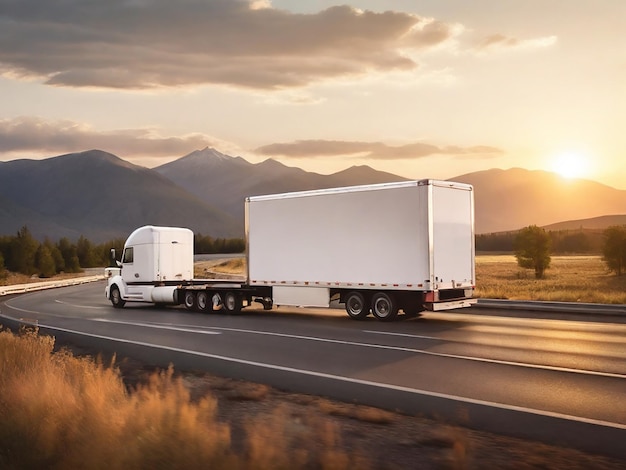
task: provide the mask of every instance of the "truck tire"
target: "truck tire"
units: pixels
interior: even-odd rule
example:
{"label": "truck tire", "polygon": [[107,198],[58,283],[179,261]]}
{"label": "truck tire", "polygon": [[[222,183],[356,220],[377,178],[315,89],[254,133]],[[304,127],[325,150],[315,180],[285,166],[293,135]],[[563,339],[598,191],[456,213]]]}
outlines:
{"label": "truck tire", "polygon": [[222,299],[219,293],[214,293],[211,297],[211,311],[220,310],[223,308],[223,304]]}
{"label": "truck tire", "polygon": [[393,321],[398,313],[398,307],[393,295],[382,292],[377,292],[372,299],[372,312],[376,318],[382,321]]}
{"label": "truck tire", "polygon": [[196,308],[197,304],[197,299],[196,294],[192,291],[186,291],[184,294],[184,303],[185,307],[189,310],[193,310]]}
{"label": "truck tire", "polygon": [[204,312],[212,310],[212,302],[207,292],[203,291],[202,291],[197,294],[196,302],[197,304],[197,308],[200,312]]}
{"label": "truck tire", "polygon": [[232,292],[226,292],[223,297],[223,307],[226,313],[237,313],[241,311],[242,305],[242,301],[241,297],[236,294]]}
{"label": "truck tire", "polygon": [[110,300],[114,308],[123,308],[125,304],[125,300],[122,299],[121,294],[119,288],[115,285],[113,285],[110,290]]}
{"label": "truck tire", "polygon": [[361,320],[367,317],[370,313],[370,309],[368,304],[363,293],[357,291],[353,291],[348,293],[345,299],[345,308],[348,315],[353,319],[357,320]]}

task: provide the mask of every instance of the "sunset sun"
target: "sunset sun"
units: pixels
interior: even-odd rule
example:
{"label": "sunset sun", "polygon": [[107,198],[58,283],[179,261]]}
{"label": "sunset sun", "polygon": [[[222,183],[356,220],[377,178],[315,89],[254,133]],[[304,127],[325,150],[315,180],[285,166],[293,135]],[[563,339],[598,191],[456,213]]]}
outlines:
{"label": "sunset sun", "polygon": [[552,164],[552,171],[558,174],[562,177],[567,179],[585,177],[588,173],[590,169],[590,163],[588,158],[584,155],[580,153],[570,152],[562,153],[555,157]]}

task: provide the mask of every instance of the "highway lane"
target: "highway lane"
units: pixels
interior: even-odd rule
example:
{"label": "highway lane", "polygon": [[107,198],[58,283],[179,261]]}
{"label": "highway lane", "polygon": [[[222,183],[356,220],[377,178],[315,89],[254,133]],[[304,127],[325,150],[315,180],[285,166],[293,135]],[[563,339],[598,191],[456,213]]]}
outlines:
{"label": "highway lane", "polygon": [[471,427],[566,444],[626,458],[626,451],[620,446],[626,436],[626,325],[622,323],[599,323],[592,321],[574,321],[502,317],[464,313],[434,313],[415,319],[387,324],[371,319],[361,322],[352,321],[341,311],[314,309],[245,310],[240,315],[200,314],[177,308],[158,309],[152,306],[131,306],[115,311],[104,297],[104,282],[46,291],[5,299],[0,305],[0,323],[12,325],[11,319],[40,326],[55,335],[147,360],[156,364],[204,370],[223,375],[268,383],[283,389],[324,395],[410,413],[421,413],[455,421]]}

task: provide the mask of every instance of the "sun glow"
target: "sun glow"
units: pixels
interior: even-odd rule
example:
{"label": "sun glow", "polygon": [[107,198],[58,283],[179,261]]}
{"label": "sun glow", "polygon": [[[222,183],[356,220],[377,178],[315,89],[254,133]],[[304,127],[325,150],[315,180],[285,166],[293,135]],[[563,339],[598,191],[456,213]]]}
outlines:
{"label": "sun glow", "polygon": [[590,163],[588,158],[583,154],[572,152],[570,152],[559,154],[553,161],[551,170],[563,177],[568,179],[586,177],[590,169]]}

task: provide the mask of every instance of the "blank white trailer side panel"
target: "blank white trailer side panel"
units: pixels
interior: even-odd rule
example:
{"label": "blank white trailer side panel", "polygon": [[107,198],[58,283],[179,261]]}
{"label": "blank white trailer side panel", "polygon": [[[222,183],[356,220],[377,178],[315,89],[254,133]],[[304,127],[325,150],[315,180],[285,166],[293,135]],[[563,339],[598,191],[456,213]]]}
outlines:
{"label": "blank white trailer side panel", "polygon": [[[431,181],[409,182],[373,185],[248,198],[246,205],[246,221],[250,285],[305,285],[375,289],[430,290],[429,280],[434,282],[435,250],[441,253],[441,275],[455,279],[467,278],[467,259],[473,258],[473,248],[464,243],[473,238],[473,224],[470,211],[472,201],[471,186],[459,185],[454,188],[443,182],[433,193]],[[470,251],[463,254],[463,269],[457,272],[454,263],[448,263],[447,250],[452,258],[458,250]],[[449,235],[448,229],[465,231],[463,235]],[[441,201],[435,206],[431,205],[434,193]],[[434,219],[435,211],[449,214]],[[447,190],[464,196],[445,196]],[[434,243],[435,230],[442,239]],[[460,238],[464,240],[463,247],[456,247]]]}

